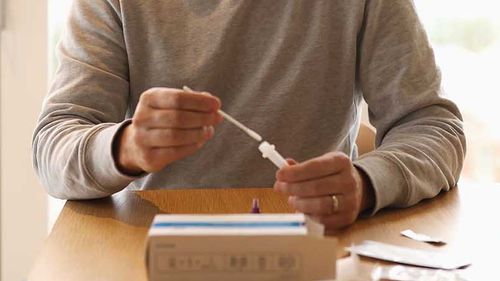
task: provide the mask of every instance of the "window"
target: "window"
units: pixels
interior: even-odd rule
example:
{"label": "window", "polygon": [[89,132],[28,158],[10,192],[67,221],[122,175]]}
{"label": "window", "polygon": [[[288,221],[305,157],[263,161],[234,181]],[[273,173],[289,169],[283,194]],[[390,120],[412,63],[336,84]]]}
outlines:
{"label": "window", "polygon": [[467,155],[464,169],[462,176],[462,181],[487,182],[500,182],[500,123],[500,105],[495,102],[500,94],[500,88],[498,72],[500,65],[500,17],[498,13],[500,6],[499,1],[483,0],[470,1],[462,0],[416,0],[415,3],[422,21],[426,28],[434,48],[437,61],[443,73],[443,85],[448,97],[457,103],[463,114],[467,139]]}

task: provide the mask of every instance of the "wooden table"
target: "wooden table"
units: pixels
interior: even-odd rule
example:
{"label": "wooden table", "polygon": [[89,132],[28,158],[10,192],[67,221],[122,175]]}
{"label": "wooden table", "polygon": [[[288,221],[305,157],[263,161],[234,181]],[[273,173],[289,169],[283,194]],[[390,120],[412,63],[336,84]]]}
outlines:
{"label": "wooden table", "polygon": [[[138,281],[147,280],[144,260],[146,235],[150,224],[155,214],[160,213],[248,213],[252,198],[260,198],[263,212],[271,213],[292,211],[287,207],[285,198],[266,188],[254,188],[252,189],[226,189],[141,191],[137,192],[123,191],[111,197],[97,200],[67,202],[33,267],[28,280],[131,280]],[[425,201],[412,208],[385,210],[373,217],[361,219],[351,227],[335,233],[342,247],[368,240],[374,240],[398,245],[444,252],[469,258],[473,264],[461,273],[470,280],[489,280],[499,273],[496,252],[500,250],[500,187],[475,185],[466,185],[442,194],[431,200]],[[357,261],[351,258],[345,258],[338,261],[338,280],[369,280],[370,273],[376,264],[385,264],[375,260],[363,258]],[[400,236],[400,231],[409,228],[419,232],[444,238],[449,244],[438,247],[415,241]]]}

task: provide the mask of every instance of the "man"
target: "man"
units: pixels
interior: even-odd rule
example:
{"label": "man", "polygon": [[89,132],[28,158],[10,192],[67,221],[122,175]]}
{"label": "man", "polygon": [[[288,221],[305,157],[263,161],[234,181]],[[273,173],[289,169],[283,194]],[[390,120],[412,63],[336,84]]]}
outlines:
{"label": "man", "polygon": [[[277,1],[194,1],[75,0],[65,35],[59,47],[60,66],[43,108],[33,143],[34,165],[44,185],[52,196],[67,199],[83,199],[107,196],[122,189],[221,187],[242,187],[269,186],[289,196],[289,202],[296,210],[312,215],[332,229],[350,225],[363,212],[370,215],[387,206],[407,207],[457,185],[465,151],[465,140],[459,111],[453,103],[441,97],[441,78],[425,33],[410,0]],[[283,155],[291,157],[289,166],[278,171],[259,155],[256,142],[224,121],[216,112],[220,107],[274,143]],[[371,121],[377,129],[377,150],[358,158],[355,141],[359,125],[359,106],[363,97],[369,105]],[[180,90],[184,84],[200,92],[188,93]]]}

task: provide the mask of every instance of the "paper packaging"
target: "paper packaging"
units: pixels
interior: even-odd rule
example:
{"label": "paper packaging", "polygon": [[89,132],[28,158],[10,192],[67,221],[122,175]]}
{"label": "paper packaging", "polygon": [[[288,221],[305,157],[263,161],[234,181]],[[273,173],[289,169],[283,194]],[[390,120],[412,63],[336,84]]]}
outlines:
{"label": "paper packaging", "polygon": [[469,261],[459,257],[432,251],[419,250],[392,245],[374,241],[367,240],[360,244],[349,248],[349,252],[359,255],[387,261],[410,265],[449,270],[461,268],[465,267],[471,264]]}
{"label": "paper packaging", "polygon": [[378,266],[372,271],[371,276],[371,280],[386,280],[409,281],[466,281],[459,272],[447,270],[440,270],[417,267],[414,267],[397,265],[395,266]]}
{"label": "paper packaging", "polygon": [[408,238],[412,239],[416,241],[424,242],[436,245],[445,245],[446,243],[443,239],[435,237],[431,237],[427,235],[418,233],[415,233],[412,229],[408,229],[403,231],[400,234]]}
{"label": "paper packaging", "polygon": [[168,280],[283,280],[314,280],[335,279],[336,265],[336,239],[323,237],[323,226],[313,221],[303,214],[245,214],[241,215],[156,215],[148,234],[147,261],[149,281]]}

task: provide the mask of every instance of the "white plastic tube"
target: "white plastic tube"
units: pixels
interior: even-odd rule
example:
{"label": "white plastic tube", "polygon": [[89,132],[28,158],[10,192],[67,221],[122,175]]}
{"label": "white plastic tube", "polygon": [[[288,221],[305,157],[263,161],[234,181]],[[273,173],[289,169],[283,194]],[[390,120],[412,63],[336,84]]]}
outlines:
{"label": "white plastic tube", "polygon": [[[251,137],[257,141],[260,142],[262,141],[262,137],[259,134],[247,127],[231,116],[223,111],[219,109],[218,112],[221,115],[227,120],[234,125],[239,128]],[[186,86],[183,86],[183,90],[187,92],[194,93],[194,91],[190,88]]]}
{"label": "white plastic tube", "polygon": [[281,168],[288,165],[287,161],[276,151],[275,146],[268,143],[268,142],[264,141],[258,147],[261,153],[263,158],[267,158],[275,165],[279,168]]}

